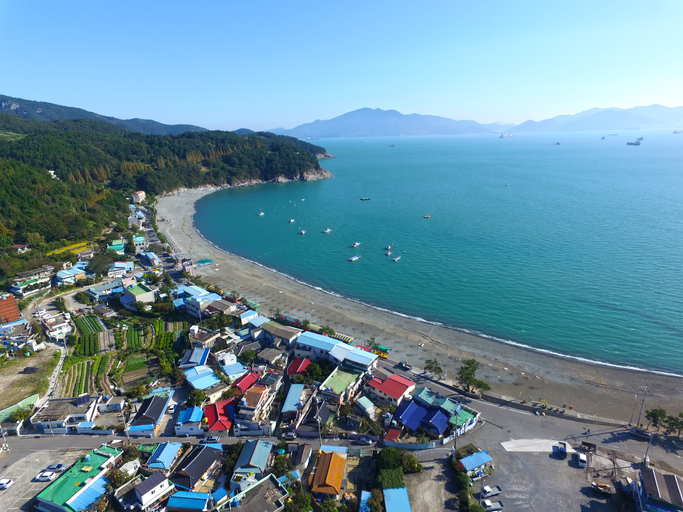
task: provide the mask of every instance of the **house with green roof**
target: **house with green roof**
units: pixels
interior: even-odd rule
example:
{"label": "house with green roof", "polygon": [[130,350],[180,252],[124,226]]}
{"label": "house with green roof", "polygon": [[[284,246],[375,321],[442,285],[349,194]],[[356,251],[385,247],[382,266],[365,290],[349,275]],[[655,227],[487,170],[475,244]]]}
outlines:
{"label": "house with green roof", "polygon": [[150,304],[155,301],[155,294],[153,290],[142,283],[135,284],[137,285],[124,288],[123,295],[120,299],[122,305],[128,309],[131,309],[136,302],[142,302],[140,303]]}
{"label": "house with green roof", "polygon": [[342,371],[338,366],[320,386],[320,391],[322,395],[328,397],[334,403],[344,404],[352,399],[358,390],[362,382],[362,373]]}
{"label": "house with green roof", "polygon": [[109,482],[104,475],[112,468],[121,457],[123,452],[107,445],[103,445],[87,454],[67,471],[63,473],[51,484],[38,494],[35,507],[39,510],[45,512],[79,512],[89,507],[99,499],[106,491],[105,485]]}
{"label": "house with green roof", "polygon": [[109,250],[115,251],[118,255],[123,255],[125,251],[125,243],[123,239],[116,239],[111,242],[111,244],[106,248]]}

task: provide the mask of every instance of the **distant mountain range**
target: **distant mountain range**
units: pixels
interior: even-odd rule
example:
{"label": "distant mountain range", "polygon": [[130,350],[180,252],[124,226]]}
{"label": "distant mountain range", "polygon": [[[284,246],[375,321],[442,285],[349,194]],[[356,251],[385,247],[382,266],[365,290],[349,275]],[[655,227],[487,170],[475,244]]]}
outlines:
{"label": "distant mountain range", "polygon": [[81,119],[91,119],[107,123],[135,132],[151,135],[179,134],[186,132],[203,132],[208,130],[199,126],[180,124],[182,125],[167,125],[152,120],[136,119],[123,120],[108,116],[104,116],[78,108],[58,105],[52,103],[28,100],[0,95],[0,112],[13,114],[29,120],[46,121]]}
{"label": "distant mountain range", "polygon": [[359,137],[394,136],[436,135],[478,133],[497,133],[515,125],[482,124],[469,120],[460,121],[438,116],[414,114],[405,115],[395,110],[388,110],[363,108],[342,115],[329,120],[319,120],[301,125],[289,130],[281,128],[270,130],[274,133],[302,138]]}
{"label": "distant mountain range", "polygon": [[638,129],[671,129],[683,127],[683,107],[671,108],[659,105],[652,105],[627,109],[609,108],[605,109],[595,108],[573,115],[562,115],[541,121],[527,121],[519,125],[507,124],[481,124],[474,121],[460,121],[437,116],[413,114],[405,115],[393,110],[388,110],[364,108],[347,113],[329,120],[318,120],[298,126],[292,129],[277,128],[270,131],[274,133],[302,138],[365,137],[386,136],[439,135],[477,133],[579,131],[621,130]]}

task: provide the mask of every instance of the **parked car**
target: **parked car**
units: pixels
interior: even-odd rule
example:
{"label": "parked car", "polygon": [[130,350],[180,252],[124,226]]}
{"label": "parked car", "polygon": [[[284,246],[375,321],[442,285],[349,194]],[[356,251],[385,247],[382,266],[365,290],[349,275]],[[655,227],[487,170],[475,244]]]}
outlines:
{"label": "parked car", "polygon": [[167,411],[169,414],[173,414],[174,413],[176,408],[176,404],[173,404],[168,407]]}
{"label": "parked car", "polygon": [[0,479],[0,490],[5,490],[13,484],[13,480],[11,479]]}
{"label": "parked car", "polygon": [[220,438],[217,436],[210,436],[200,441],[200,444],[207,444],[218,443],[220,442]]}
{"label": "parked car", "polygon": [[373,444],[373,440],[366,436],[361,436],[356,439],[356,443],[361,445],[365,445],[368,446]]}
{"label": "parked car", "polygon": [[281,435],[282,439],[291,440],[293,440],[297,438],[297,434],[294,432],[287,432]]}
{"label": "parked car", "polygon": [[66,471],[67,467],[63,464],[52,464],[46,468],[47,471],[60,472]]}
{"label": "parked car", "polygon": [[648,440],[651,438],[652,434],[642,429],[631,429],[630,432],[631,435],[637,438]]}
{"label": "parked car", "polygon": [[406,361],[403,361],[399,363],[399,367],[404,370],[407,371],[408,371],[412,370],[412,366]]}
{"label": "parked car", "polygon": [[482,497],[485,498],[489,498],[498,495],[502,493],[502,488],[499,486],[492,487],[488,486],[484,486],[481,492]]}
{"label": "parked car", "polygon": [[56,474],[55,472],[48,471],[44,471],[38,475],[37,480],[43,482],[47,482],[52,480],[55,478]]}
{"label": "parked car", "polygon": [[578,463],[579,467],[583,468],[587,467],[587,458],[585,454],[583,453],[579,453],[578,456]]}

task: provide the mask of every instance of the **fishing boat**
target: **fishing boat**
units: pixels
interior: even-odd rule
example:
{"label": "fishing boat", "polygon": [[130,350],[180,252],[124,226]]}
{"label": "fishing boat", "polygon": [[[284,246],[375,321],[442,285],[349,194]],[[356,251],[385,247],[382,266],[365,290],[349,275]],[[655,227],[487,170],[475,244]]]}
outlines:
{"label": "fishing boat", "polygon": [[368,201],[371,199],[368,197],[363,197],[359,199],[362,201]]}
{"label": "fishing boat", "polygon": [[431,215],[426,215],[423,217],[427,219],[431,218]]}
{"label": "fishing boat", "polygon": [[353,262],[356,261],[362,257],[360,255],[356,255],[351,257],[350,256],[349,261]]}
{"label": "fishing boat", "polygon": [[390,256],[392,253],[391,249],[390,251],[389,249],[386,253],[387,256]]}
{"label": "fishing boat", "polygon": [[394,146],[396,145],[393,144],[389,145],[389,147],[396,147]]}
{"label": "fishing boat", "polygon": [[360,242],[354,242],[351,247],[356,247],[360,245]]}
{"label": "fishing boat", "polygon": [[605,138],[605,136],[603,136],[602,139],[603,141]]}
{"label": "fishing boat", "polygon": [[633,142],[627,142],[627,145],[631,145],[636,146],[642,145],[641,144],[640,140],[637,140]]}
{"label": "fishing boat", "polygon": [[608,495],[612,494],[610,486],[608,484],[602,483],[592,482],[591,484],[591,488],[595,491],[602,494],[608,494]]}
{"label": "fishing boat", "polygon": [[323,232],[324,233],[330,233],[332,230],[330,228],[326,228]]}
{"label": "fishing boat", "polygon": [[264,216],[264,212],[261,212],[257,215],[261,216]]}
{"label": "fishing boat", "polygon": [[674,129],[673,134],[683,134],[683,131],[675,130]]}
{"label": "fishing boat", "polygon": [[637,139],[638,141],[642,141],[643,139],[643,137],[638,137]]}
{"label": "fishing boat", "polygon": [[514,134],[502,134],[498,137],[502,139],[506,138],[510,138],[514,137]]}
{"label": "fishing boat", "polygon": [[613,133],[607,135],[612,136],[617,136],[617,134],[615,133],[611,134]]}
{"label": "fishing boat", "polygon": [[393,258],[394,263],[395,262],[400,260],[401,258],[401,256],[396,256],[398,257]]}
{"label": "fishing boat", "polygon": [[393,245],[394,244],[389,244],[385,247],[385,251],[386,250],[390,251],[392,249]]}
{"label": "fishing boat", "polygon": [[289,223],[294,223],[295,221],[295,219],[291,219],[290,218]]}
{"label": "fishing boat", "polygon": [[303,229],[298,233],[301,235],[305,235],[306,231],[307,230]]}

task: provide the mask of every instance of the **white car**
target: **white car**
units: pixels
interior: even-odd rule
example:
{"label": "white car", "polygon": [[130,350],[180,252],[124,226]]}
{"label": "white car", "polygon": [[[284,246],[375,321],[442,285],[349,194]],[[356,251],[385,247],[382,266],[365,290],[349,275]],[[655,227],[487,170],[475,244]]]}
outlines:
{"label": "white car", "polygon": [[13,480],[9,479],[0,479],[0,490],[5,490],[13,484]]}
{"label": "white car", "polygon": [[587,458],[585,454],[581,453],[579,453],[578,456],[578,463],[579,467],[583,468],[587,467]]}
{"label": "white car", "polygon": [[172,414],[174,413],[176,408],[176,404],[173,404],[168,407],[167,412],[168,414]]}
{"label": "white car", "polygon": [[55,478],[56,474],[55,472],[48,471],[44,471],[38,475],[37,480],[42,482],[46,482],[51,481]]}

